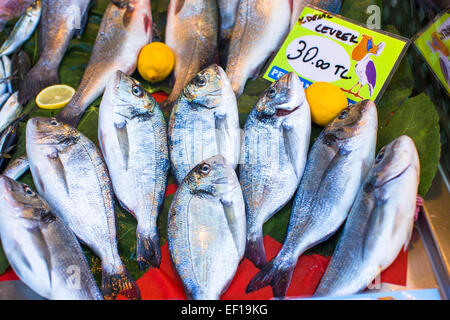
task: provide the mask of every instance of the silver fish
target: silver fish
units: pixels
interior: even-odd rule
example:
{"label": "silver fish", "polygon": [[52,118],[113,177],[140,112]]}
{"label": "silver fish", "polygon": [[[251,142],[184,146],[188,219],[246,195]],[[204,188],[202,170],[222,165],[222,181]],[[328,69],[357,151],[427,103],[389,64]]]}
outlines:
{"label": "silver fish", "polygon": [[174,72],[175,82],[171,93],[167,100],[162,104],[163,111],[170,111],[174,103],[190,80],[200,71],[213,63],[217,62],[218,56],[218,27],[219,15],[218,8],[216,0],[171,0],[169,5],[166,28],[165,43],[173,50],[175,57],[175,63]]}
{"label": "silver fish", "polygon": [[176,181],[179,185],[191,169],[203,160],[219,154],[225,157],[226,161],[236,167],[239,160],[240,148],[240,139],[239,118],[236,98],[225,73],[220,66],[213,64],[200,72],[188,84],[184,89],[175,104],[170,117],[168,133],[169,139],[169,148],[172,170]]}
{"label": "silver fish", "polygon": [[291,14],[290,0],[249,0],[240,2],[236,22],[232,34],[229,47],[229,52],[227,60],[226,72],[232,85],[233,90],[238,98],[242,93],[246,83],[249,78],[256,77],[270,55],[276,51],[281,45],[288,33]]}
{"label": "silver fish", "polygon": [[377,112],[375,104],[369,99],[350,106],[342,111],[322,132],[312,147],[310,151],[304,173],[295,197],[286,237],[281,250],[276,257],[266,264],[256,276],[252,279],[247,288],[247,293],[271,284],[275,297],[284,297],[288,288],[295,267],[299,256],[308,249],[329,238],[344,222],[348,214],[363,181],[374,160],[377,132]]}
{"label": "silver fish", "polygon": [[128,1],[114,1],[110,3],[105,12],[99,30],[89,62],[76,92],[69,104],[56,116],[59,120],[76,127],[78,124],[86,108],[98,98],[102,95],[107,83],[117,70],[121,71],[130,76],[135,70],[139,53],[144,46],[151,42],[152,38],[152,18],[151,5],[149,0],[130,0]]}
{"label": "silver fish", "polygon": [[106,162],[116,196],[123,207],[138,219],[137,235],[137,260],[142,270],[149,266],[159,267],[161,260],[160,245],[157,224],[157,220],[164,198],[168,173],[170,166],[167,142],[166,122],[163,114],[153,97],[135,80],[129,77],[118,70],[108,83],[100,106],[99,117],[99,136],[100,146]]}
{"label": "silver fish", "polygon": [[18,92],[12,94],[4,104],[0,111],[0,132],[1,132],[9,126],[13,121],[19,117],[22,112],[23,108],[22,106],[18,101]]}
{"label": "silver fish", "polygon": [[338,296],[355,294],[366,288],[384,270],[392,263],[401,251],[407,248],[412,233],[420,173],[419,157],[413,140],[407,136],[401,136],[380,150],[370,171],[362,186],[348,217],[341,237],[327,269],[316,291],[314,296]]}
{"label": "silver fish", "polygon": [[48,204],[28,187],[5,176],[0,175],[0,205],[2,209],[0,213],[0,232],[4,251],[14,271],[23,282],[37,293],[47,299],[64,300],[102,300],[103,298],[97,286],[86,259],[76,238],[63,222],[51,213]]}
{"label": "silver fish", "polygon": [[42,1],[38,0],[30,6],[22,17],[18,21],[9,35],[7,39],[3,44],[0,49],[0,57],[6,55],[10,55],[12,54],[29,39],[34,32],[40,20],[42,8],[41,2]]}
{"label": "silver fish", "polygon": [[293,0],[293,4],[291,20],[290,25],[290,31],[294,27],[298,20],[304,8],[308,5],[312,5],[323,9],[336,14],[340,11],[342,0]]}
{"label": "silver fish", "polygon": [[200,300],[218,300],[233,278],[239,263],[243,257],[245,246],[245,232],[246,226],[244,201],[238,179],[232,167],[226,164],[222,156],[215,156],[196,166],[189,174],[178,189],[171,204],[168,219],[168,242],[170,255],[178,274],[183,282],[186,294],[189,299]]}
{"label": "silver fish", "polygon": [[77,130],[52,118],[33,118],[28,121],[26,131],[26,148],[34,183],[39,194],[45,198],[53,212],[64,221],[80,240],[88,246],[102,261],[102,292],[106,299],[114,298],[119,292],[131,298],[139,298],[139,291],[134,281],[129,274],[119,255],[116,232],[113,190],[105,162],[100,152],[93,143]]}
{"label": "silver fish", "polygon": [[26,156],[22,156],[9,163],[8,165],[2,174],[14,180],[18,180],[25,172],[29,170],[29,164],[28,159]]}
{"label": "silver fish", "polygon": [[5,23],[18,17],[22,15],[27,9],[36,0],[2,0],[0,3],[0,30],[1,32]]}
{"label": "silver fish", "polygon": [[5,102],[10,98],[11,94],[8,92],[6,92],[0,95],[0,109],[1,109]]}
{"label": "silver fish", "polygon": [[6,56],[2,56],[1,59],[1,64],[3,68],[5,77],[4,78],[5,83],[7,87],[7,91],[11,94],[13,93],[12,85],[13,71],[13,67],[11,59],[10,59]]}
{"label": "silver fish", "polygon": [[8,163],[11,156],[10,156],[15,147],[17,137],[18,125],[19,125],[18,121],[15,121],[7,128],[0,134],[0,174],[4,170]]}
{"label": "silver fish", "polygon": [[58,72],[60,64],[65,54],[71,40],[78,30],[82,29],[82,22],[86,22],[88,8],[90,0],[45,0],[42,4],[42,14],[39,26],[39,45],[40,57],[38,61],[28,73],[20,89],[19,100],[23,106],[35,97],[43,89],[49,86],[59,83],[59,76]]}
{"label": "silver fish", "polygon": [[299,184],[305,167],[310,140],[311,124],[310,109],[299,77],[293,73],[288,73],[270,86],[260,97],[247,119],[244,129],[239,175],[246,204],[247,220],[247,240],[246,257],[258,267],[262,267],[266,262],[265,252],[263,242],[263,224],[282,208],[293,196]]}

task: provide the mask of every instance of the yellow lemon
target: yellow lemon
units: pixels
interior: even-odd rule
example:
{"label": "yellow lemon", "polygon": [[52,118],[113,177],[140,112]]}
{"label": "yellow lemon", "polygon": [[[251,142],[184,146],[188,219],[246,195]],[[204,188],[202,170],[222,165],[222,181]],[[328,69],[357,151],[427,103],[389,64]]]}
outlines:
{"label": "yellow lemon", "polygon": [[165,79],[169,76],[173,69],[175,62],[175,57],[171,49],[165,44],[161,42],[153,42],[153,43],[146,45],[141,51],[139,55],[138,60],[137,68],[140,75],[146,80],[150,82],[159,82]]}
{"label": "yellow lemon", "polygon": [[65,85],[54,85],[44,89],[37,95],[36,99],[36,103],[40,108],[45,109],[59,109],[65,107],[70,101],[75,93],[75,89],[69,86]]}
{"label": "yellow lemon", "polygon": [[344,109],[348,106],[348,101],[344,92],[337,86],[333,84],[325,82],[317,82],[309,86],[305,91],[306,97],[311,109],[311,117],[313,122],[321,126],[325,126],[329,123]]}

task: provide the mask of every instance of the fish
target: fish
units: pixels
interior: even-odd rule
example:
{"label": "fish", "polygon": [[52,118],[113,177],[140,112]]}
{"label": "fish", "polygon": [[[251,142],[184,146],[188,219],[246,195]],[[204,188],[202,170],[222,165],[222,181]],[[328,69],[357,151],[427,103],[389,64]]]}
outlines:
{"label": "fish", "polygon": [[6,71],[4,67],[1,58],[0,61],[0,95],[2,95],[6,93],[9,93],[8,88],[8,84],[9,78]]}
{"label": "fish", "polygon": [[12,63],[12,80],[11,78],[12,86],[12,91],[14,92],[19,91],[21,87],[26,75],[30,70],[32,66],[32,63],[30,58],[26,52],[21,50],[13,54],[12,59],[11,57]]}
{"label": "fish", "polygon": [[35,117],[28,120],[26,128],[26,150],[34,183],[38,192],[48,203],[51,209],[74,233],[80,241],[88,247],[101,259],[102,267],[102,279],[101,290],[106,300],[113,299],[119,293],[133,299],[140,298],[140,292],[121,259],[118,250],[116,227],[113,189],[104,158],[93,142],[76,129],[59,121],[53,117],[47,118]]}
{"label": "fish", "polygon": [[290,27],[290,31],[296,25],[299,18],[303,10],[307,5],[311,5],[328,11],[337,15],[340,11],[342,3],[342,0],[293,0],[292,14],[291,18]]}
{"label": "fish", "polygon": [[232,85],[233,90],[238,98],[242,94],[246,83],[249,78],[256,78],[266,61],[281,45],[288,33],[291,14],[290,0],[249,0],[240,2],[236,22],[232,34],[229,46],[229,51],[227,59],[226,73]]}
{"label": "fish", "polygon": [[21,16],[36,0],[2,0],[0,3],[0,32],[6,23],[7,22]]}
{"label": "fish", "polygon": [[14,180],[18,180],[23,174],[29,170],[29,164],[28,159],[26,156],[22,156],[10,162],[2,174]]}
{"label": "fish", "polygon": [[228,52],[228,46],[234,26],[236,21],[237,11],[239,4],[240,0],[218,0],[219,11],[220,15],[220,24],[219,45],[221,57],[221,62],[223,67],[227,66],[226,65],[226,59]]}
{"label": "fish", "polygon": [[219,154],[225,157],[226,161],[236,168],[239,161],[240,151],[240,136],[239,117],[236,98],[224,71],[219,65],[213,64],[199,72],[185,87],[176,102],[169,118],[168,133],[169,150],[173,176],[177,184],[181,183],[186,175],[200,162],[215,155]]}
{"label": "fish", "polygon": [[23,109],[22,105],[18,102],[18,92],[16,92],[10,96],[9,97],[7,101],[5,102],[0,111],[0,133],[4,130],[20,116],[23,110]]}
{"label": "fish", "polygon": [[311,117],[309,105],[301,82],[298,76],[292,72],[287,74],[269,86],[262,94],[253,108],[245,123],[239,171],[239,175],[246,205],[247,223],[247,240],[246,257],[260,268],[266,263],[265,249],[263,243],[263,224],[282,208],[294,195],[304,171],[310,142],[311,124]]}
{"label": "fish", "polygon": [[218,62],[218,44],[219,22],[219,12],[216,0],[171,0],[168,9],[167,21],[165,35],[165,43],[173,52],[175,56],[175,64],[173,74],[175,80],[172,90],[169,96],[161,105],[163,112],[170,112],[175,102],[183,91],[183,89],[196,74],[210,65]]}
{"label": "fish", "polygon": [[139,82],[118,70],[108,83],[99,109],[99,138],[100,146],[106,162],[116,196],[123,208],[136,217],[138,222],[137,233],[137,261],[141,269],[145,269],[150,265],[159,269],[161,261],[160,243],[157,224],[157,220],[163,203],[170,166],[167,142],[167,131],[165,118],[157,103]]}
{"label": "fish", "polygon": [[399,137],[381,149],[375,159],[374,163],[362,185],[346,222],[341,236],[324,275],[321,280],[315,292],[314,296],[339,296],[355,294],[360,292],[370,285],[374,279],[394,261],[400,252],[407,250],[413,229],[417,195],[420,177],[420,167],[418,154],[414,141],[409,137],[405,135]]}
{"label": "fish", "polygon": [[7,55],[11,55],[31,37],[35,30],[40,20],[42,9],[42,0],[38,0],[30,6],[26,11],[24,15],[18,20],[13,29],[10,33],[8,37],[0,48],[0,57]]}
{"label": "fish", "polygon": [[2,107],[9,98],[10,98],[11,94],[8,92],[6,92],[0,95],[0,110]]}
{"label": "fish", "polygon": [[12,62],[10,58],[6,56],[2,56],[1,59],[1,63],[0,63],[4,71],[5,72],[3,72],[5,76],[3,80],[6,85],[7,93],[8,91],[11,95],[13,92],[12,86],[13,72],[13,67]]}
{"label": "fish", "polygon": [[45,200],[26,185],[15,181],[3,175],[0,175],[0,205],[2,209],[0,213],[0,232],[4,251],[10,264],[17,275],[27,286],[46,299],[59,300],[104,300],[98,288],[82,250],[76,238],[63,222],[53,214]]}
{"label": "fish", "polygon": [[375,103],[369,100],[365,100],[346,108],[329,124],[324,129],[311,147],[303,176],[294,199],[285,240],[279,253],[260,270],[248,285],[246,291],[251,292],[271,284],[275,298],[285,297],[295,267],[299,256],[308,249],[326,240],[337,231],[344,222],[356,197],[362,183],[374,160],[377,134],[377,111]]}
{"label": "fish", "polygon": [[49,86],[57,84],[60,82],[58,71],[60,65],[69,45],[70,41],[82,28],[81,23],[87,21],[87,13],[90,0],[47,0],[42,2],[42,12],[39,27],[39,38],[38,45],[40,54],[40,58],[26,76],[19,91],[19,101],[23,105],[37,96],[40,91]]}
{"label": "fish", "polygon": [[187,299],[198,300],[218,300],[233,278],[239,263],[243,258],[245,247],[245,232],[246,228],[245,209],[242,193],[236,174],[233,168],[225,162],[223,156],[217,155],[197,165],[184,180],[176,192],[170,207],[168,217],[168,243],[170,255],[176,270],[183,283]]}
{"label": "fish", "polygon": [[151,5],[149,0],[130,0],[128,1],[114,1],[109,4],[104,14],[93,49],[91,56],[80,83],[73,97],[66,107],[56,116],[59,120],[75,127],[77,126],[86,108],[103,94],[104,90],[109,79],[119,70],[130,76],[135,71],[139,54],[142,48],[151,42],[153,33]]}
{"label": "fish", "polygon": [[5,169],[9,161],[10,155],[14,148],[15,148],[15,144],[17,139],[17,132],[19,124],[18,121],[15,121],[7,128],[1,133],[0,138],[0,154],[4,156],[0,156],[0,173]]}

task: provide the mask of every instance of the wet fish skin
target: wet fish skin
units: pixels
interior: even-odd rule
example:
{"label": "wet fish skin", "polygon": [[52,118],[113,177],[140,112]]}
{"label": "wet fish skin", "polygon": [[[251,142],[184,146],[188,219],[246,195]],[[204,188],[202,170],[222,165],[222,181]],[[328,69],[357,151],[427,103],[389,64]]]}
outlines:
{"label": "wet fish skin", "polygon": [[236,167],[239,161],[240,149],[240,138],[239,117],[236,98],[224,70],[219,66],[214,64],[199,72],[196,77],[187,84],[174,106],[169,120],[168,133],[168,143],[173,175],[177,183],[181,183],[190,170],[203,160],[219,154],[225,157],[226,161]]}
{"label": "wet fish skin", "polygon": [[170,112],[175,102],[189,81],[199,72],[210,65],[218,62],[218,52],[219,12],[216,0],[171,0],[169,4],[165,36],[165,42],[172,50],[175,56],[174,76],[175,80],[173,88],[171,93],[167,100],[161,105],[164,112]]}
{"label": "wet fish skin", "polygon": [[35,0],[2,0],[0,3],[0,31],[2,31],[4,24],[9,21],[14,19],[20,16],[25,12],[28,7],[32,5]]}
{"label": "wet fish skin", "polygon": [[158,268],[161,262],[160,244],[157,225],[157,219],[163,202],[170,165],[168,152],[166,122],[163,114],[153,97],[135,80],[129,77],[118,70],[108,83],[100,106],[99,117],[99,136],[100,146],[106,162],[116,196],[123,207],[138,219],[137,236],[137,260],[142,270],[150,265]]}
{"label": "wet fish skin", "polygon": [[184,180],[175,195],[170,207],[168,219],[168,242],[170,255],[176,270],[183,283],[188,299],[201,300],[217,300],[226,289],[233,278],[239,263],[243,257],[245,246],[245,233],[246,227],[244,202],[238,179],[232,166],[226,164],[222,156],[214,156],[195,167]]}
{"label": "wet fish skin", "polygon": [[220,39],[230,39],[233,28],[235,24],[238,6],[240,1],[238,0],[218,0],[218,3],[221,20],[220,33]]}
{"label": "wet fish skin", "polygon": [[0,57],[6,55],[10,55],[14,53],[18,48],[30,38],[37,26],[39,22],[42,10],[42,1],[38,0],[30,6],[16,24],[6,40],[5,41],[0,49]]}
{"label": "wet fish skin", "polygon": [[29,170],[29,164],[28,159],[26,156],[22,156],[9,163],[5,170],[4,170],[2,174],[14,180],[18,180],[25,172]]}
{"label": "wet fish skin", "polygon": [[284,297],[288,288],[295,267],[299,256],[308,249],[324,241],[336,232],[345,220],[348,214],[363,181],[374,160],[377,132],[377,112],[375,104],[369,99],[350,106],[342,111],[322,132],[313,145],[310,151],[304,173],[294,200],[286,237],[281,250],[276,257],[266,264],[261,270],[250,282],[247,288],[248,293],[271,284],[275,297]]}
{"label": "wet fish skin", "polygon": [[406,250],[412,233],[420,173],[420,165],[417,151],[413,140],[407,136],[401,136],[380,150],[378,155],[361,188],[346,222],[342,235],[326,271],[316,291],[314,296],[338,296],[355,294],[365,289],[384,270],[395,260],[401,250]]}
{"label": "wet fish skin", "polygon": [[293,73],[288,73],[270,86],[261,96],[248,117],[245,125],[240,164],[240,179],[246,204],[247,224],[247,242],[246,257],[260,268],[266,263],[266,259],[263,241],[263,224],[282,208],[293,196],[300,182],[306,162],[310,142],[311,122],[310,109],[299,77]]}
{"label": "wet fish skin", "polygon": [[[45,298],[59,300],[102,300],[103,298],[97,286],[86,259],[78,242],[73,234],[62,221],[52,214],[47,203],[27,186],[0,174],[0,205],[2,209],[0,215],[0,232],[4,251],[13,269],[20,279],[36,292]],[[74,276],[80,276],[79,281],[74,280]]]}
{"label": "wet fish skin", "polygon": [[18,92],[12,94],[4,104],[0,111],[0,132],[1,132],[9,126],[13,121],[19,117],[22,112],[23,108],[21,104],[18,101]]}
{"label": "wet fish skin", "polygon": [[292,17],[291,15],[290,31],[294,27],[304,8],[308,5],[312,5],[328,11],[337,14],[339,13],[341,8],[342,0],[293,0]]}
{"label": "wet fish skin", "polygon": [[59,83],[59,76],[58,72],[60,64],[65,54],[71,40],[76,33],[81,27],[80,23],[87,13],[90,0],[45,0],[42,4],[42,13],[39,26],[39,44],[40,58],[26,76],[24,81],[20,89],[19,101],[24,105],[38,94],[43,89],[49,86]]}
{"label": "wet fish skin", "polygon": [[256,77],[270,55],[276,51],[281,45],[288,33],[291,14],[290,0],[249,0],[247,1],[241,1],[238,10],[238,14],[230,42],[226,70],[234,91],[237,97],[241,95],[248,79]]}
{"label": "wet fish skin", "polygon": [[7,89],[7,90],[11,95],[13,92],[12,86],[13,70],[13,65],[11,59],[7,56],[2,56],[1,59],[1,66],[3,69],[4,78],[3,80],[6,85]]}
{"label": "wet fish skin", "polygon": [[17,137],[18,121],[14,122],[0,134],[0,174],[4,170],[9,161],[10,156],[12,152],[15,147]]}
{"label": "wet fish skin", "polygon": [[139,53],[144,46],[151,42],[153,33],[152,28],[152,16],[150,0],[131,0],[126,2],[126,5],[118,6],[117,3],[111,2],[107,8],[103,17],[90,59],[77,90],[71,101],[57,116],[59,120],[75,127],[77,126],[86,108],[98,98],[102,95],[107,83],[117,70],[121,71],[130,76],[135,70]]}
{"label": "wet fish skin", "polygon": [[64,221],[77,237],[93,251],[102,260],[102,292],[106,299],[114,298],[119,292],[131,298],[139,298],[140,294],[134,281],[129,274],[119,255],[116,232],[113,190],[105,162],[100,152],[92,142],[76,129],[53,118],[43,118],[37,117],[28,120],[26,131],[26,150],[34,183],[39,194],[45,198],[53,212]]}

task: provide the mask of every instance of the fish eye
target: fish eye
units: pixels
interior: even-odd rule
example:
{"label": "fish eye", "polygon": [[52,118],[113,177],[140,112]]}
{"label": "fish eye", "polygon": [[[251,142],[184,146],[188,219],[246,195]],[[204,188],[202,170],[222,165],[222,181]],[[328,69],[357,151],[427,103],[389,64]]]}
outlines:
{"label": "fish eye", "polygon": [[132,94],[137,97],[142,97],[144,92],[143,91],[142,87],[139,85],[134,85],[132,89]]}
{"label": "fish eye", "polygon": [[376,157],[375,161],[375,165],[376,164],[380,163],[383,159],[385,154],[385,149],[383,148],[378,154]]}
{"label": "fish eye", "polygon": [[50,124],[53,126],[57,126],[59,124],[57,120],[53,119],[50,121]]}
{"label": "fish eye", "polygon": [[344,109],[339,115],[338,118],[342,120],[343,119],[344,119],[348,116],[349,112],[349,110],[348,109]]}
{"label": "fish eye", "polygon": [[197,76],[195,81],[198,86],[202,87],[206,85],[206,78],[203,76],[199,76],[201,75]]}
{"label": "fish eye", "polygon": [[200,169],[200,173],[204,174],[208,174],[210,172],[211,168],[209,164],[206,163],[202,165]]}
{"label": "fish eye", "polygon": [[36,194],[29,188],[27,186],[24,190],[27,195],[31,197],[32,197]]}
{"label": "fish eye", "polygon": [[267,96],[270,98],[274,98],[276,96],[277,92],[276,88],[275,87],[271,87],[268,89]]}

